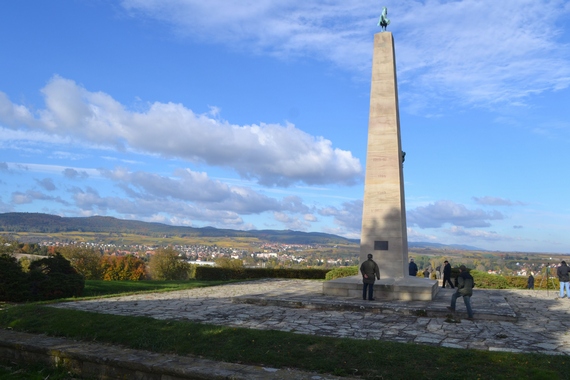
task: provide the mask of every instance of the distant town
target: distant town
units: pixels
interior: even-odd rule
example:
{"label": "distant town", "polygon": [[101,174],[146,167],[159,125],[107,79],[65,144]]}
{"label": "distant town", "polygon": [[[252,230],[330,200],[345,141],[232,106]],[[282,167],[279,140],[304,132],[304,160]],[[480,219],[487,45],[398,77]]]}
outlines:
{"label": "distant town", "polygon": [[[103,254],[118,256],[132,255],[148,262],[157,249],[168,246],[177,251],[182,259],[189,263],[199,265],[214,265],[217,259],[226,258],[241,261],[245,267],[328,267],[353,266],[359,264],[359,248],[357,244],[347,248],[324,244],[293,244],[262,242],[249,242],[247,247],[233,248],[226,240],[216,244],[122,244],[67,240],[42,240],[37,243],[21,243],[18,253],[46,255],[50,252],[57,251],[58,247],[73,245],[93,249]],[[527,276],[531,274],[545,274],[548,268],[550,273],[554,273],[560,261],[568,258],[563,255],[557,255],[542,253],[524,253],[476,251],[440,248],[412,248],[408,256],[414,258],[420,269],[432,272],[447,259],[455,266],[464,264],[473,269],[491,274]]]}
{"label": "distant town", "polygon": [[[327,257],[324,252],[330,252],[336,248],[315,244],[310,245],[304,244],[260,243],[256,244],[255,250],[238,249],[231,247],[223,247],[215,244],[211,245],[200,244],[188,245],[168,245],[178,252],[181,258],[192,264],[203,265],[213,265],[216,259],[223,257],[243,261],[243,265],[247,267],[274,267],[281,266],[288,267],[349,266],[358,265],[358,256],[352,253],[352,257]],[[101,253],[116,256],[132,255],[147,261],[161,245],[124,245],[78,241],[50,241],[46,240],[35,244],[22,244],[22,253],[45,255],[50,251],[57,251],[58,247],[73,245],[94,249]]]}

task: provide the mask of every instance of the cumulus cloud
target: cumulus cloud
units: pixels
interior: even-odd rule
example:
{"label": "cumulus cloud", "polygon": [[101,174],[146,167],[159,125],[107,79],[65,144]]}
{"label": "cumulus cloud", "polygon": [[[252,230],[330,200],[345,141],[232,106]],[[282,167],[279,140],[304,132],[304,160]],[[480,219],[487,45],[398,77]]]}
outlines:
{"label": "cumulus cloud", "polygon": [[154,218],[158,215],[167,214],[171,218],[175,218],[179,221],[185,220],[188,221],[195,220],[211,222],[213,226],[231,226],[234,228],[240,228],[243,224],[243,220],[237,213],[229,211],[210,210],[203,207],[186,202],[168,199],[146,199],[142,198],[130,199],[111,196],[102,196],[94,189],[89,187],[84,190],[79,188],[72,189],[72,195],[76,205],[89,214],[95,213],[102,214],[112,211],[122,214],[126,217],[135,219],[144,218]]}
{"label": "cumulus cloud", "polygon": [[51,178],[45,178],[41,180],[35,179],[36,183],[46,190],[48,191],[52,191],[56,190],[56,187]]}
{"label": "cumulus cloud", "polygon": [[52,201],[66,206],[71,204],[67,201],[58,196],[56,197],[47,195],[41,192],[33,190],[29,190],[25,192],[21,192],[17,191],[12,193],[12,204],[28,204],[33,202],[37,200],[46,201]]}
{"label": "cumulus cloud", "polygon": [[360,231],[362,227],[362,216],[363,200],[353,200],[355,201],[344,202],[340,208],[334,207],[325,207],[318,211],[321,216],[330,216],[334,217],[334,223],[340,227],[340,230],[334,230],[338,233],[344,236],[351,233],[355,233]]}
{"label": "cumulus cloud", "polygon": [[[45,97],[46,106],[35,123],[26,123],[27,127],[38,126],[45,132],[99,145],[121,149],[131,149],[146,153],[157,154],[167,158],[175,157],[216,166],[232,168],[243,177],[258,180],[260,184],[286,186],[296,182],[311,184],[338,183],[343,184],[353,184],[361,180],[362,168],[359,160],[348,151],[333,147],[331,141],[318,136],[312,136],[296,128],[291,124],[282,125],[262,123],[258,125],[233,125],[228,122],[212,118],[207,114],[197,114],[180,104],[168,103],[152,103],[145,112],[131,112],[107,94],[90,92],[70,80],[55,76],[42,91]],[[11,116],[0,108],[0,121],[5,121]]]}
{"label": "cumulus cloud", "polygon": [[490,226],[489,220],[499,220],[505,218],[500,212],[496,211],[487,212],[483,210],[479,209],[472,210],[468,209],[463,205],[455,203],[451,201],[438,201],[427,206],[418,207],[412,210],[408,210],[407,215],[407,220],[410,225],[415,225],[421,228],[437,228],[442,227],[446,223],[467,228],[486,227]]}
{"label": "cumulus cloud", "polygon": [[420,232],[415,229],[408,227],[407,230],[408,241],[421,242],[434,242],[438,241],[438,237],[434,235],[430,235],[426,234]]}
{"label": "cumulus cloud", "polygon": [[8,96],[4,93],[0,91],[0,114],[2,117],[2,122],[12,126],[17,126],[22,124],[27,125],[31,125],[35,124],[35,120],[31,112],[24,106],[20,105],[16,105],[11,102]]}
{"label": "cumulus cloud", "polygon": [[310,227],[310,223],[293,216],[280,212],[274,212],[274,218],[285,225],[287,229],[299,231],[306,231]]}
{"label": "cumulus cloud", "polygon": [[72,179],[85,179],[89,177],[88,173],[84,171],[79,171],[75,169],[71,168],[65,168],[62,172],[65,178]]}
{"label": "cumulus cloud", "polygon": [[479,240],[494,241],[498,241],[513,240],[513,238],[507,236],[501,235],[493,231],[471,230],[466,230],[461,227],[453,226],[449,229],[445,231],[449,234],[457,237],[466,238]]}
{"label": "cumulus cloud", "polygon": [[113,170],[101,170],[102,175],[117,182],[128,195],[135,198],[156,199],[163,199],[167,198],[189,202],[195,202],[211,210],[226,210],[238,213],[242,215],[257,214],[268,211],[286,212],[303,214],[309,212],[310,208],[297,196],[287,196],[282,199],[272,198],[246,187],[232,186],[217,180],[212,180],[206,173],[193,171],[189,169],[178,169],[169,177],[141,171],[132,172],[124,168],[117,168]]}

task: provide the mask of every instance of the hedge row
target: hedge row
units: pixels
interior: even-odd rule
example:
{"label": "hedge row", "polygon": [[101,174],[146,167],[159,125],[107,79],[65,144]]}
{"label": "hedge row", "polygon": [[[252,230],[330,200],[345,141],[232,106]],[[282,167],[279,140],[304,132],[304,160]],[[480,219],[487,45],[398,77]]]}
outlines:
{"label": "hedge row", "polygon": [[326,273],[330,270],[326,269],[294,269],[272,268],[239,268],[235,269],[231,268],[224,268],[214,267],[198,266],[196,269],[195,276],[196,280],[220,280],[243,279],[274,278],[318,279],[325,279]]}
{"label": "hedge row", "polygon": [[[469,271],[473,276],[476,287],[492,289],[502,289],[517,288],[522,289],[527,288],[528,277],[520,276],[505,276],[489,274],[474,270]],[[536,276],[534,282],[534,288],[537,289],[549,289],[559,289],[559,282],[558,278],[549,276],[548,283],[546,277]]]}
{"label": "hedge row", "polygon": [[[474,279],[475,285],[478,288],[495,289],[505,289],[514,288],[523,289],[527,288],[528,277],[520,276],[506,276],[496,275],[474,270],[469,270]],[[344,277],[353,276],[358,274],[358,266],[352,266],[350,267],[341,267],[333,269],[326,274],[326,280],[331,280]],[[536,276],[534,282],[534,289],[547,289],[559,289],[559,281],[556,277],[550,276],[548,279],[548,284],[546,277]],[[458,268],[452,268],[451,277],[454,283],[460,272]]]}
{"label": "hedge row", "polygon": [[349,267],[341,267],[335,268],[329,271],[326,275],[326,280],[333,280],[339,278],[347,277],[357,275],[359,271],[358,270],[358,266],[351,266]]}

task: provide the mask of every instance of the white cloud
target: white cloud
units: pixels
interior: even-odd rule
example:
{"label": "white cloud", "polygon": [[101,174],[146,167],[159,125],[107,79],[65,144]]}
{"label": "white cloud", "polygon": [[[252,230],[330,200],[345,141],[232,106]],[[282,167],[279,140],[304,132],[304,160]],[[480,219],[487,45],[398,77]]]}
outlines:
{"label": "white cloud", "polygon": [[28,204],[33,202],[37,200],[42,201],[52,201],[64,205],[70,205],[67,201],[58,196],[50,196],[43,193],[39,191],[33,190],[27,190],[26,192],[22,192],[18,191],[12,193],[12,204]]}
{"label": "white cloud", "polygon": [[430,235],[421,233],[418,231],[412,228],[408,227],[407,230],[408,241],[421,242],[433,242],[438,241],[438,237],[434,235]]}
{"label": "white cloud", "polygon": [[209,178],[207,174],[202,172],[195,172],[189,169],[178,169],[169,177],[140,171],[132,172],[123,168],[117,168],[113,170],[101,170],[102,175],[117,182],[127,195],[136,199],[157,199],[164,200],[169,199],[188,202],[194,202],[208,210],[226,210],[244,215],[251,214],[257,214],[268,211],[274,211],[305,214],[311,209],[303,203],[302,199],[297,196],[287,196],[280,200],[266,196],[249,188],[238,186],[230,186],[220,181]]}
{"label": "white cloud", "polygon": [[310,227],[310,223],[306,221],[300,220],[299,218],[280,212],[274,212],[274,218],[285,225],[287,229],[299,231],[306,231]]}
{"label": "white cloud", "polygon": [[100,196],[97,190],[90,188],[84,190],[77,188],[72,190],[74,202],[84,213],[89,215],[96,214],[101,214],[106,215],[115,212],[121,214],[126,218],[135,219],[155,218],[159,215],[168,214],[170,219],[185,220],[189,223],[193,220],[205,221],[216,227],[226,227],[239,228],[243,225],[243,221],[237,213],[229,211],[220,211],[207,209],[198,205],[194,205],[187,202],[167,199],[147,199],[143,198],[129,199],[111,196]]}
{"label": "white cloud", "polygon": [[338,65],[347,68],[362,70],[362,65],[369,66],[367,59],[371,58],[369,33],[374,30],[381,8],[375,9],[366,2],[327,1],[326,3],[310,2],[299,0],[270,0],[248,1],[216,0],[203,1],[195,0],[126,0],[121,3],[132,15],[157,19],[172,25],[177,34],[197,40],[225,44],[229,47],[264,54],[269,54],[286,58],[307,56],[318,57],[332,61]]}
{"label": "white cloud", "polygon": [[334,216],[334,223],[340,227],[340,229],[335,231],[341,235],[346,236],[350,234],[356,234],[359,236],[362,225],[362,216],[363,200],[356,200],[354,201],[344,202],[340,208],[330,206],[319,210],[319,214],[323,216]]}
{"label": "white cloud", "polygon": [[41,180],[37,180],[36,178],[36,183],[46,190],[48,191],[52,191],[56,190],[56,187],[52,179],[50,178],[45,178]]}
{"label": "white cloud", "polygon": [[[420,108],[430,108],[430,113],[438,113],[433,106],[436,99],[443,100],[450,96],[459,96],[463,103],[490,106],[497,104],[521,104],[527,96],[545,91],[564,89],[570,85],[570,62],[567,45],[560,41],[562,26],[569,21],[570,7],[563,0],[504,0],[499,2],[492,0],[434,1],[401,0],[389,6],[389,16],[392,22],[388,28],[395,36],[400,84],[404,84],[403,100]],[[156,19],[169,23],[179,35],[197,40],[222,44],[247,51],[290,58],[295,56],[314,57],[329,61],[342,68],[359,72],[367,81],[371,63],[372,35],[380,30],[376,25],[382,4],[365,1],[332,0],[322,3],[293,0],[234,1],[228,0],[124,0],[121,5],[134,16]],[[430,92],[430,104],[425,103],[425,92]]]}
{"label": "white cloud", "polygon": [[500,212],[496,211],[487,212],[480,209],[472,210],[467,209],[464,205],[458,204],[451,201],[438,201],[427,206],[418,207],[407,211],[407,220],[410,225],[416,225],[421,228],[438,228],[447,223],[468,228],[481,227],[486,227],[490,226],[489,220],[499,220],[504,218]]}
{"label": "white cloud", "polygon": [[[153,103],[146,112],[131,112],[106,94],[90,92],[70,80],[55,76],[43,90],[47,108],[39,112],[40,116],[36,123],[28,123],[27,128],[39,124],[45,132],[72,138],[78,141],[123,149],[128,148],[165,157],[177,157],[192,161],[204,162],[210,165],[232,168],[244,178],[256,178],[261,184],[286,186],[296,182],[311,184],[337,183],[353,184],[361,179],[362,168],[358,159],[349,152],[333,147],[331,141],[310,135],[296,128],[291,124],[283,125],[267,124],[239,126],[204,115],[198,115],[178,103]],[[0,122],[11,116],[3,114],[0,108]]]}
{"label": "white cloud", "polygon": [[72,168],[65,168],[62,172],[65,178],[72,179],[85,179],[89,177],[89,174],[85,171],[84,170],[80,171],[77,170]]}
{"label": "white cloud", "polygon": [[503,241],[522,240],[520,239],[516,239],[512,237],[498,234],[498,233],[493,231],[473,230],[466,230],[461,227],[453,226],[449,229],[443,231],[453,236],[457,237],[466,238],[471,240],[480,241],[490,241],[494,242],[499,241]]}
{"label": "white cloud", "polygon": [[482,205],[499,206],[505,206],[526,205],[522,202],[518,201],[511,201],[511,200],[499,197],[483,196],[485,197],[473,197],[473,200],[477,203]]}
{"label": "white cloud", "polygon": [[457,94],[466,102],[487,105],[502,103],[517,103],[529,96],[543,91],[561,89],[570,86],[570,65],[567,46],[560,41],[561,29],[570,10],[562,1],[506,0],[498,3],[490,0],[465,0],[459,1],[402,2],[398,8],[402,13],[401,23],[402,37],[397,43],[398,63],[402,73],[401,78],[415,94],[421,94],[420,89],[429,90],[431,96],[443,96],[447,93]]}

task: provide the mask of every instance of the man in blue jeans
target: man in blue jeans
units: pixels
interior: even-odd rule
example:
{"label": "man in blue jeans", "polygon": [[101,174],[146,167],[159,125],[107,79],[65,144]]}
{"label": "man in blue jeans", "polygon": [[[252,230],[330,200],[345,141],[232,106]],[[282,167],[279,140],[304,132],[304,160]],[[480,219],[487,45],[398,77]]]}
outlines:
{"label": "man in blue jeans", "polygon": [[570,298],[569,289],[570,274],[570,269],[567,265],[565,261],[561,261],[560,265],[557,269],[557,275],[559,279],[560,287],[560,298],[564,298],[564,288],[566,291],[566,297]]}
{"label": "man in blue jeans", "polygon": [[451,302],[451,306],[446,308],[451,311],[455,312],[457,298],[462,297],[466,307],[468,316],[468,320],[473,320],[473,313],[470,302],[470,298],[472,295],[472,290],[474,286],[474,282],[473,278],[469,273],[464,265],[461,265],[459,269],[460,269],[460,273],[458,277],[457,276],[458,286],[456,292],[452,295]]}

